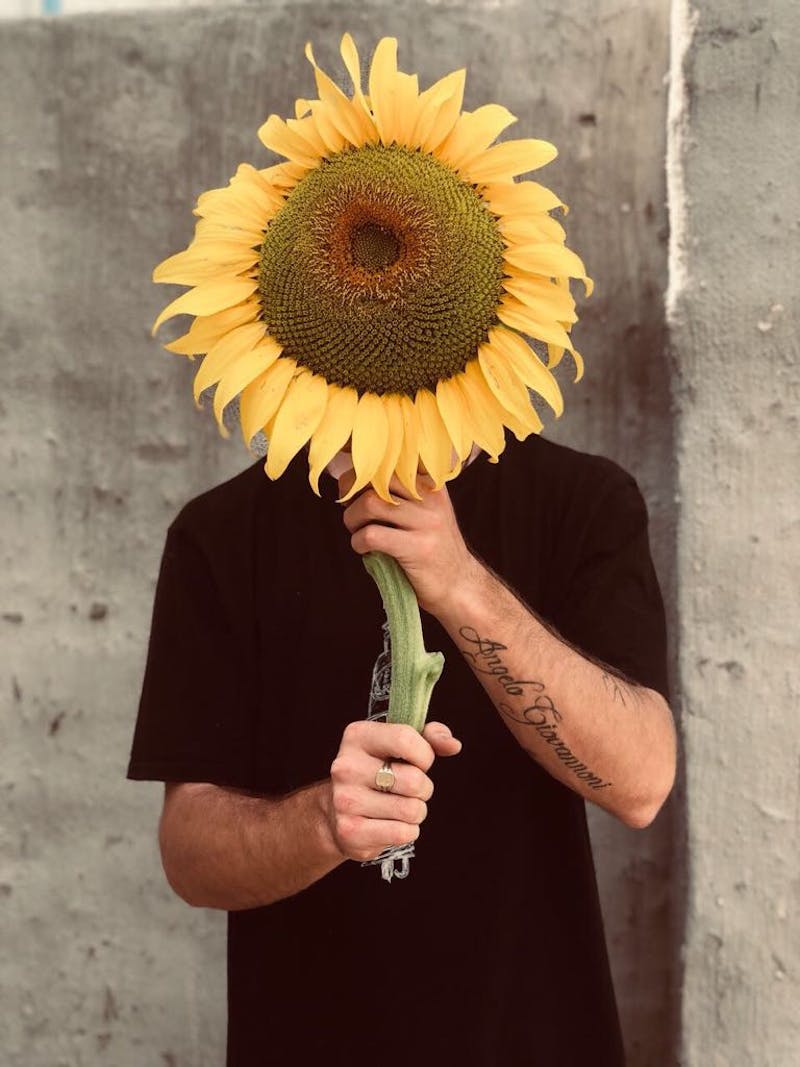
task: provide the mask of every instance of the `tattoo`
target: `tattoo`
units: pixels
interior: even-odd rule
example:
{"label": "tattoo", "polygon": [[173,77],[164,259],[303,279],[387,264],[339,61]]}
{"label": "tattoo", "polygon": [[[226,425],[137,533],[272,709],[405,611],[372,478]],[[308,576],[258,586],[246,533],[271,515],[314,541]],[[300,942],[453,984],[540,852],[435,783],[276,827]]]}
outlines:
{"label": "tattoo", "polygon": [[487,638],[481,638],[475,629],[465,625],[459,629],[460,635],[476,648],[470,649],[461,649],[463,655],[469,662],[475,672],[494,675],[509,695],[523,696],[522,686],[532,686],[538,693],[544,689],[544,683],[537,681],[517,680],[511,675],[496,652],[507,651],[507,646]]}
{"label": "tattoo", "polygon": [[516,680],[496,652],[507,651],[507,646],[488,638],[481,637],[473,627],[463,626],[458,633],[473,647],[461,650],[475,672],[495,676],[509,695],[524,696],[523,686],[531,686],[536,694],[535,700],[519,713],[502,701],[497,709],[507,718],[521,725],[531,726],[545,742],[551,745],[556,756],[580,780],[595,790],[611,786],[611,781],[605,781],[578,759],[558,734],[557,724],[562,721],[562,716],[549,695],[544,692],[546,684],[537,680]]}
{"label": "tattoo", "polygon": [[612,694],[612,698],[614,702],[619,701],[625,706],[627,706],[621,687],[615,678],[606,671],[602,671],[602,679],[608,692]]}

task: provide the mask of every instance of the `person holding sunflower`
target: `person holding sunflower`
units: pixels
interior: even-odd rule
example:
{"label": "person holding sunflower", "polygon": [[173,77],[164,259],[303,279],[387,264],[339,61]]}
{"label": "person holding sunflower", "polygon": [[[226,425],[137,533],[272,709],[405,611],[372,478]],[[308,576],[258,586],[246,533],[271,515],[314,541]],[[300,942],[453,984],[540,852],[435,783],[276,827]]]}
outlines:
{"label": "person holding sunflower", "polygon": [[[166,782],[159,836],[166,878],[187,903],[228,911],[228,1067],[327,1060],[367,1067],[388,1057],[475,1067],[625,1063],[584,807],[591,800],[634,829],[649,826],[672,789],[677,749],[667,682],[664,607],[649,548],[647,508],[634,478],[613,461],[546,441],[531,390],[560,415],[564,402],[552,371],[567,350],[583,370],[568,333],[576,318],[569,278],[591,282],[551,211],[564,206],[544,185],[516,179],[553,159],[554,147],[536,139],[491,143],[515,118],[497,104],[462,113],[463,69],[420,92],[416,77],[397,70],[395,39],[378,42],[365,94],[355,44],[346,33],[340,51],[354,84],[351,97],[314,65],[319,99],[297,101],[295,120],[270,116],[259,135],[287,161],[262,170],[242,164],[228,187],[201,195],[194,243],[156,268],[155,280],[191,285],[158,316],[195,315],[189,331],[166,348],[203,361],[194,380],[195,400],[210,386],[221,433],[225,407],[237,397],[244,443],[263,433],[268,453],[235,477],[188,502],[168,528],[156,591],[148,652],[128,776]],[[380,604],[361,559],[374,553],[396,560],[422,609],[426,642],[451,651],[435,694],[438,718],[421,726],[380,721],[363,710],[381,628]],[[412,874],[390,889],[368,869],[386,849],[415,846]]]}

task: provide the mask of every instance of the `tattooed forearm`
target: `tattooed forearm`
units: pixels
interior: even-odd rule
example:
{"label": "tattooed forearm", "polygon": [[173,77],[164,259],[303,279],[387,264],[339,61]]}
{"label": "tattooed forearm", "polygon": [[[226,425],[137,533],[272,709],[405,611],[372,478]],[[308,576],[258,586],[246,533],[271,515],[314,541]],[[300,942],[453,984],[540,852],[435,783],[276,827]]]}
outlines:
{"label": "tattooed forearm", "polygon": [[497,706],[503,715],[520,724],[533,727],[540,737],[553,747],[554,753],[568,769],[587,785],[596,790],[610,786],[612,782],[603,780],[574,755],[572,751],[563,741],[558,734],[556,726],[548,720],[534,705],[524,709],[521,714],[514,711],[504,702]]}
{"label": "tattooed forearm", "polygon": [[551,745],[555,754],[564,765],[582,781],[593,789],[601,789],[611,785],[611,781],[605,781],[579,760],[558,734],[557,726],[563,718],[549,695],[544,692],[545,684],[538,680],[521,680],[514,677],[497,652],[508,651],[507,646],[490,638],[480,636],[473,627],[463,626],[458,632],[468,646],[460,650],[475,672],[495,676],[507,695],[528,697],[523,688],[527,685],[536,695],[532,702],[519,712],[503,702],[497,705],[502,715],[519,724],[532,727],[545,742]]}

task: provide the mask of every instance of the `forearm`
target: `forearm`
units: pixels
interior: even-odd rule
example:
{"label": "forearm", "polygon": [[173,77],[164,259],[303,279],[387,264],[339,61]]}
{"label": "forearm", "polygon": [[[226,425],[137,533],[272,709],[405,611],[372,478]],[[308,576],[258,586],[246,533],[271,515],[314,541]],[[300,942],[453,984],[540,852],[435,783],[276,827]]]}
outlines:
{"label": "forearm", "polygon": [[299,892],[334,869],[345,858],[334,843],[324,812],[330,791],[330,779],[326,779],[278,798],[251,795],[209,784],[183,783],[168,787],[159,832],[162,860],[170,886],[185,900],[194,906],[232,910],[240,910],[269,904]]}
{"label": "forearm", "polygon": [[634,827],[649,825],[669,792],[674,778],[676,741],[672,716],[666,701],[655,691],[626,681],[592,661],[558,637],[488,569],[476,560],[475,567],[436,614],[521,746],[558,780]]}

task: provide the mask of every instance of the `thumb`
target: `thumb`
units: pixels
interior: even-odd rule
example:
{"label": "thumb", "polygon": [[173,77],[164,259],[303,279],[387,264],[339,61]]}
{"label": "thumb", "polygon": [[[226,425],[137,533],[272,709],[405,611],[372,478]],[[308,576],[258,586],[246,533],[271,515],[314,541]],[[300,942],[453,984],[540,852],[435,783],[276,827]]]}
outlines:
{"label": "thumb", "polygon": [[461,741],[453,736],[449,728],[441,722],[431,722],[426,724],[423,730],[423,735],[434,750],[437,756],[450,756],[459,753],[462,747]]}

